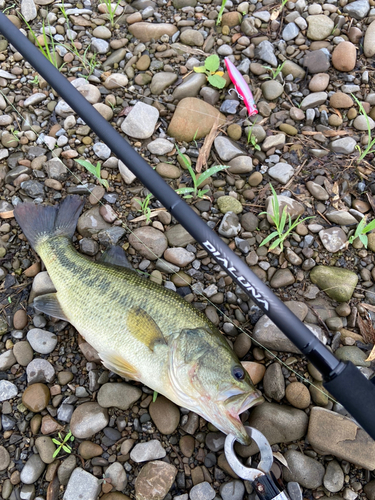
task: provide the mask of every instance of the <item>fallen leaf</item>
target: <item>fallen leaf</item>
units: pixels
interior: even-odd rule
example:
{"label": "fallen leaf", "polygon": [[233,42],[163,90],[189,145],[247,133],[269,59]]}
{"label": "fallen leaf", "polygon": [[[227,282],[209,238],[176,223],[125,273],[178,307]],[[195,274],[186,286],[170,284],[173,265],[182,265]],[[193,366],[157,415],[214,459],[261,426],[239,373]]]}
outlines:
{"label": "fallen leaf", "polygon": [[359,316],[358,314],[357,321],[360,331],[360,332],[366,343],[368,343],[375,344],[375,331],[372,324],[372,320],[367,312],[365,318],[361,318],[360,314]]}
{"label": "fallen leaf", "polygon": [[288,464],[284,456],[279,452],[273,452],[273,456],[283,465],[290,470],[288,466]]}
{"label": "fallen leaf", "polygon": [[367,362],[368,361],[370,362],[374,360],[375,358],[375,347],[374,345],[368,357],[365,361]]}

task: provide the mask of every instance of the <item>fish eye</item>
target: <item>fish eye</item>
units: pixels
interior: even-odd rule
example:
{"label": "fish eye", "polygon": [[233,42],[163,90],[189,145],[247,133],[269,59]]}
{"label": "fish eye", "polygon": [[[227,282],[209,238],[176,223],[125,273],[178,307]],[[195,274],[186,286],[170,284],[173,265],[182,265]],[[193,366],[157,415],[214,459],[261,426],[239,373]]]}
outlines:
{"label": "fish eye", "polygon": [[237,365],[232,368],[232,374],[235,379],[239,380],[243,380],[245,377],[245,372],[243,368],[241,366]]}

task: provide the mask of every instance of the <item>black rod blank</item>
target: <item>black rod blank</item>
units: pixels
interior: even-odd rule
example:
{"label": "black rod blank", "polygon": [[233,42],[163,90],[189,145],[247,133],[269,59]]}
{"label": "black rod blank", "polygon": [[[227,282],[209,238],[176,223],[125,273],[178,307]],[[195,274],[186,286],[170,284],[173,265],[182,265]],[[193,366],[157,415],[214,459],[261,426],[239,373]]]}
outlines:
{"label": "black rod blank", "polygon": [[[326,381],[338,380],[345,371],[347,364],[339,361],[285,305],[274,294],[224,242],[206,224],[147,163],[128,143],[95,109],[17,28],[0,11],[0,31],[50,85],[110,148],[151,192],[155,195],[172,214],[264,312],[317,368],[322,374]],[[361,379],[362,392],[366,391],[367,408],[359,408],[354,404],[351,409],[352,414],[371,436],[375,439],[375,425],[369,425],[369,419],[362,418],[362,414],[375,415],[375,387],[359,371],[360,377],[356,377],[356,383]],[[340,402],[341,392],[347,394],[347,387],[338,388],[335,383],[335,395]],[[353,393],[358,392],[354,386]]]}

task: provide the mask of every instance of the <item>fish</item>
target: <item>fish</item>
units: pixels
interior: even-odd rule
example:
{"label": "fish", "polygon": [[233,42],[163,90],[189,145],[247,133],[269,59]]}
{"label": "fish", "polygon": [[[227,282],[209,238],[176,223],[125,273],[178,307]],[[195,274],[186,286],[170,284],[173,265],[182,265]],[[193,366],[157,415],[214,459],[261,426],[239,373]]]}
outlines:
{"label": "fish", "polygon": [[248,85],[244,79],[242,75],[227,56],[224,60],[226,65],[229,76],[235,87],[237,94],[242,98],[250,116],[258,114],[258,111],[255,104],[254,98],[250,89]]}
{"label": "fish", "polygon": [[116,265],[116,259],[111,263],[111,252],[107,253],[105,262],[95,262],[76,251],[71,241],[84,204],[80,197],[69,195],[58,205],[44,206],[31,203],[20,203],[15,207],[14,214],[17,222],[31,245],[41,258],[56,289],[56,293],[45,294],[34,299],[33,305],[36,310],[53,317],[68,321],[98,353],[105,367],[124,378],[140,382],[179,405],[197,413],[224,433],[234,435],[241,444],[249,444],[249,438],[239,416],[242,412],[264,401],[254,386],[248,374],[218,329],[207,319],[205,315],[174,292],[154,283],[127,267]]}

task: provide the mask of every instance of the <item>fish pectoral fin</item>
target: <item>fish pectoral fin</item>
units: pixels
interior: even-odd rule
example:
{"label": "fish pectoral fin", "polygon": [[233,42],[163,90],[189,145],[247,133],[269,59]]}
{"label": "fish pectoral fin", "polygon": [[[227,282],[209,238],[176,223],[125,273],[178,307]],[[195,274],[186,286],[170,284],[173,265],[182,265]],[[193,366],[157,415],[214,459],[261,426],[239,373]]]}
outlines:
{"label": "fish pectoral fin", "polygon": [[125,252],[122,247],[116,245],[110,247],[104,251],[100,258],[100,262],[128,268],[133,270],[133,269],[126,256]]}
{"label": "fish pectoral fin", "polygon": [[135,380],[139,380],[139,374],[137,369],[118,354],[105,352],[107,353],[98,353],[105,367],[111,371],[120,375],[127,378]]}
{"label": "fish pectoral fin", "polygon": [[62,309],[57,297],[57,293],[51,293],[42,295],[35,298],[33,302],[33,306],[39,311],[50,316],[69,322],[69,320]]}
{"label": "fish pectoral fin", "polygon": [[140,342],[144,344],[152,351],[154,351],[155,344],[167,344],[167,343],[160,329],[156,323],[146,311],[139,307],[132,307],[127,315],[127,325],[129,333]]}

